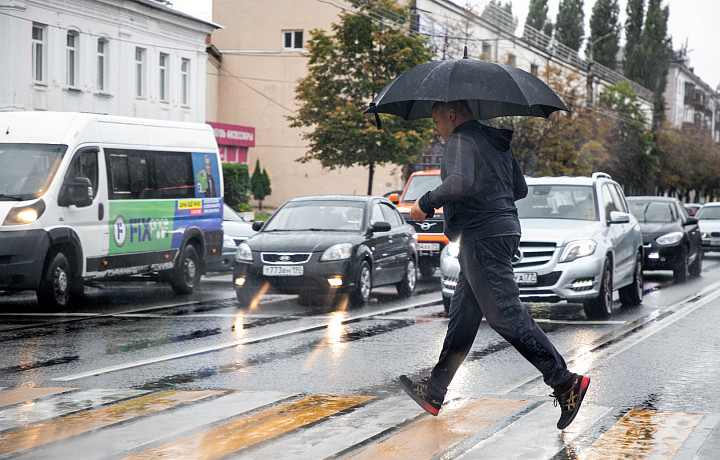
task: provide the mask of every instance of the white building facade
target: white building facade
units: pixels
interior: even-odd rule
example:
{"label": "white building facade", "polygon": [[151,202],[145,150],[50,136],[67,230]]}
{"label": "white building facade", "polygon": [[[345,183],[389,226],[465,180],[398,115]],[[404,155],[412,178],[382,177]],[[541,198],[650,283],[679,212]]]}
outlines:
{"label": "white building facade", "polygon": [[720,142],[720,111],[717,104],[718,92],[711,87],[697,76],[684,58],[678,57],[671,62],[668,73],[667,84],[664,96],[666,103],[666,119],[676,128],[694,126],[698,131],[708,134],[716,142]]}
{"label": "white building facade", "polygon": [[4,70],[0,86],[0,111],[25,111],[40,110],[92,112],[126,116],[197,122],[205,122],[206,46],[206,38],[217,26],[147,0],[0,0],[0,61]]}

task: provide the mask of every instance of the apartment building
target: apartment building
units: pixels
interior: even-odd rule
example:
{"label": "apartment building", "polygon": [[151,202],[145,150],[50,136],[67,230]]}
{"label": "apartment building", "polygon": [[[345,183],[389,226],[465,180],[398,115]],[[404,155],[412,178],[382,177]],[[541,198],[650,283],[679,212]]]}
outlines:
{"label": "apartment building", "polygon": [[694,126],[698,131],[708,134],[716,142],[720,142],[720,107],[718,103],[718,92],[702,80],[694,73],[694,69],[689,64],[689,60],[681,53],[674,53],[668,72],[667,84],[664,96],[666,103],[666,119],[676,128]]}
{"label": "apartment building", "polygon": [[149,0],[0,0],[0,58],[4,71],[0,86],[0,111],[35,110],[78,111],[203,123],[206,119],[206,37],[219,27]]}

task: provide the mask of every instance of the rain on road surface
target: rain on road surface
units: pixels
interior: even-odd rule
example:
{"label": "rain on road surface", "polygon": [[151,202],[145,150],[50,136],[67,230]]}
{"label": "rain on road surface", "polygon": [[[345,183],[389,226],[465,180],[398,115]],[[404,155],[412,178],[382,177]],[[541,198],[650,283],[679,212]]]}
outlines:
{"label": "rain on road surface", "polygon": [[575,371],[589,374],[593,381],[578,418],[565,432],[554,428],[559,414],[537,372],[484,323],[469,357],[456,376],[439,417],[428,416],[399,389],[397,375],[425,376],[439,354],[447,321],[437,290],[439,279],[419,283],[418,293],[409,299],[399,299],[391,288],[378,289],[368,307],[349,309],[299,306],[291,296],[268,296],[253,310],[238,305],[227,277],[209,277],[191,297],[174,297],[168,286],[139,283],[108,285],[106,289],[89,289],[89,300],[68,313],[40,312],[29,294],[0,295],[0,387],[0,455],[28,458],[76,458],[80,451],[85,458],[482,458],[716,458],[720,452],[720,401],[711,389],[720,376],[718,361],[720,342],[712,325],[720,324],[720,255],[708,254],[702,278],[674,285],[669,272],[646,273],[646,299],[639,308],[617,308],[609,321],[586,321],[581,305],[529,305],[531,312]]}

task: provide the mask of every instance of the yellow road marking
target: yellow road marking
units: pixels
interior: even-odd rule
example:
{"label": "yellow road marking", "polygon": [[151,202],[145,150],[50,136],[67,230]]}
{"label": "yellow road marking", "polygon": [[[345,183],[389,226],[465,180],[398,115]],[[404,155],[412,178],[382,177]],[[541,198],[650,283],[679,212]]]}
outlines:
{"label": "yellow road marking", "polygon": [[20,387],[0,392],[0,407],[1,407],[25,401],[74,390],[78,388],[56,387],[37,388],[31,387]]}
{"label": "yellow road marking", "polygon": [[700,421],[704,415],[675,412],[668,412],[641,410],[632,410],[626,414],[586,450],[580,453],[577,459],[588,460],[615,458],[637,458],[672,459],[685,440]]}
{"label": "yellow road marking", "polygon": [[432,458],[498,420],[528,403],[527,400],[493,399],[474,399],[476,400],[454,401],[442,407],[439,417],[427,418],[413,424],[396,434],[380,442],[369,446],[350,458],[355,459],[414,459]]}
{"label": "yellow road marking", "polygon": [[173,407],[185,403],[224,393],[220,391],[167,391],[138,398],[45,423],[29,426],[15,431],[0,435],[0,455],[8,454],[73,436],[161,410]]}
{"label": "yellow road marking", "polygon": [[370,396],[350,396],[317,394],[285,405],[267,410],[185,438],[141,453],[128,458],[137,459],[174,459],[183,458],[214,459],[226,456],[243,448],[284,433],[316,421],[374,398]]}

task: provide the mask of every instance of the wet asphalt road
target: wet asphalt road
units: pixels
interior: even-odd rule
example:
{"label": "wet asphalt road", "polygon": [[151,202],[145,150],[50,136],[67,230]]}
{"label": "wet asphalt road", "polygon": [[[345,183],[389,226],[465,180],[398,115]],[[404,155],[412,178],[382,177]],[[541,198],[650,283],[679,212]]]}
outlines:
{"label": "wet asphalt road", "polygon": [[[439,354],[447,322],[439,292],[439,277],[421,281],[416,294],[409,299],[400,299],[392,288],[377,289],[367,307],[352,309],[299,305],[293,296],[266,295],[256,309],[238,305],[228,275],[206,277],[199,290],[189,296],[177,297],[167,285],[152,283],[107,283],[87,289],[87,299],[70,311],[53,313],[39,310],[31,293],[0,295],[0,387],[69,387],[87,390],[115,388],[152,392],[168,390],[228,390],[290,394],[370,395],[376,398],[392,398],[402,394],[396,379],[402,373],[416,378],[426,374]],[[702,277],[677,285],[669,272],[646,272],[646,298],[640,307],[622,308],[616,303],[614,316],[608,321],[587,321],[580,304],[531,304],[527,307],[575,372],[588,374],[594,379],[584,403],[596,418],[561,451],[546,458],[571,458],[594,443],[631,411],[663,411],[686,414],[702,414],[706,437],[695,433],[680,444],[677,459],[709,449],[720,430],[711,431],[720,420],[720,401],[713,389],[720,376],[720,341],[717,329],[720,319],[720,253],[706,255]],[[451,385],[446,405],[483,398],[550,401],[537,371],[483,323],[472,351]],[[473,444],[453,444],[448,458],[472,455]],[[512,419],[504,421],[496,430],[512,428]]]}

